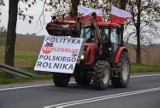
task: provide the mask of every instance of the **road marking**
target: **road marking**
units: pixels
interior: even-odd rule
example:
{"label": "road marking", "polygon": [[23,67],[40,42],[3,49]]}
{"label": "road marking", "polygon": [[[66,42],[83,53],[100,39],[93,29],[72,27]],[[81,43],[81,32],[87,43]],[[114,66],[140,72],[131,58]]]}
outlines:
{"label": "road marking", "polygon": [[81,100],[68,102],[64,103],[56,104],[48,106],[44,106],[43,108],[62,108],[71,106],[76,105],[88,103],[99,101],[104,100],[117,98],[122,97],[134,95],[139,94],[151,92],[160,91],[160,87],[156,87],[158,88],[153,88],[149,89],[139,90],[127,92],[116,94],[103,96],[91,98]]}
{"label": "road marking", "polygon": [[159,76],[160,74],[150,74],[146,75],[141,75],[135,76],[131,76],[131,78],[135,78],[148,77],[155,76]]}
{"label": "road marking", "polygon": [[0,89],[0,91],[13,90],[19,89],[30,88],[37,87],[50,86],[54,84],[42,84],[38,85],[26,86],[17,87],[9,88]]}
{"label": "road marking", "polygon": [[[50,86],[55,84],[41,84],[39,85],[26,86],[14,87],[6,88],[0,89],[0,91],[14,90],[18,89],[22,89],[29,88],[37,87]],[[160,74],[152,74],[148,75],[141,75],[135,76],[131,76],[131,78],[139,78],[143,77],[156,76],[160,75]],[[70,83],[74,83],[76,82],[72,82]]]}

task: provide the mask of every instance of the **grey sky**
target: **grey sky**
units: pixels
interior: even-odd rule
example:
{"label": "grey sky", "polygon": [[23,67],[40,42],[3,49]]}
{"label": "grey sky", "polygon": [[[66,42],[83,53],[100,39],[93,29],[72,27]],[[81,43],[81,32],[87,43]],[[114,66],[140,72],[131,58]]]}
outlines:
{"label": "grey sky", "polygon": [[[46,35],[48,34],[45,29],[45,26],[44,26],[42,31],[40,31],[42,26],[40,26],[40,22],[39,24],[38,19],[42,11],[43,4],[39,2],[38,2],[34,5],[36,6],[31,7],[27,12],[24,12],[26,13],[24,14],[33,15],[34,18],[31,24],[29,24],[27,20],[23,21],[21,18],[21,21],[18,17],[17,20],[18,18],[17,23],[17,25],[16,32],[22,34],[30,33],[29,34],[35,33],[37,34],[38,32],[38,35]],[[1,9],[1,11],[2,13],[0,26],[5,26],[3,27],[7,28],[8,20],[8,0],[6,0],[4,1],[6,5]],[[45,13],[45,22],[48,23],[51,19],[51,13]],[[26,7],[26,5],[21,4],[20,3],[21,7]],[[41,19],[42,21],[42,18]]]}

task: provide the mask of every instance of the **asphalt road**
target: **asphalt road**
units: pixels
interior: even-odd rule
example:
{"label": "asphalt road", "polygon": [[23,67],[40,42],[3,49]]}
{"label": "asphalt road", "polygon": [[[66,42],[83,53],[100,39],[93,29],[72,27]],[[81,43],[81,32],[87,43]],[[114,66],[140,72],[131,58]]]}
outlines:
{"label": "asphalt road", "polygon": [[135,76],[130,79],[129,87],[125,88],[113,88],[111,84],[108,89],[103,91],[97,90],[92,90],[94,89],[90,86],[80,86],[74,83],[70,83],[68,87],[60,88],[61,87],[56,87],[52,84],[35,85],[19,87],[5,88],[0,88],[0,108],[160,108],[160,74],[156,74],[152,75],[147,75]]}

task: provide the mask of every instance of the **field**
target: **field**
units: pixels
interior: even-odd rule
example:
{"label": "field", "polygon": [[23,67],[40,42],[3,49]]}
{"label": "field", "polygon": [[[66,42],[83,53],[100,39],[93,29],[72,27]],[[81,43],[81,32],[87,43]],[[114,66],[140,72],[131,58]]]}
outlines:
{"label": "field", "polygon": [[[156,46],[141,46],[141,55],[142,63],[145,64],[160,64],[160,47]],[[128,49],[129,53],[132,63],[135,63],[136,61],[136,46],[134,45],[126,45],[127,49]]]}
{"label": "field", "polygon": [[[38,37],[24,36],[20,36],[18,35],[16,40],[15,55],[15,67],[21,68],[26,67],[34,67],[36,61],[41,47],[43,40],[44,37]],[[0,46],[0,62],[4,63],[3,62],[5,61],[3,61],[5,49],[4,46]]]}

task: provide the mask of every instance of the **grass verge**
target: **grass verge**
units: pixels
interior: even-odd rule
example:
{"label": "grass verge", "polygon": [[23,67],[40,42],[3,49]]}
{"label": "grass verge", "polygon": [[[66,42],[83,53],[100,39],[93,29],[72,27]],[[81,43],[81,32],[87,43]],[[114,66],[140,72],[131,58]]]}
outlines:
{"label": "grass verge", "polygon": [[16,78],[11,78],[6,80],[5,78],[4,80],[4,74],[0,69],[0,84],[6,84],[21,83],[32,82],[38,80],[47,80],[48,78],[48,80],[52,78],[52,77],[51,73],[44,73],[40,72],[40,73],[33,71],[34,70],[28,71],[31,69],[26,68],[28,69],[21,69],[28,72],[34,73],[35,76],[34,76],[30,78],[24,78],[17,76],[14,77]]}
{"label": "grass verge", "polygon": [[137,64],[133,63],[131,66],[131,72],[134,73],[140,73],[153,72],[160,72],[160,64]]}

